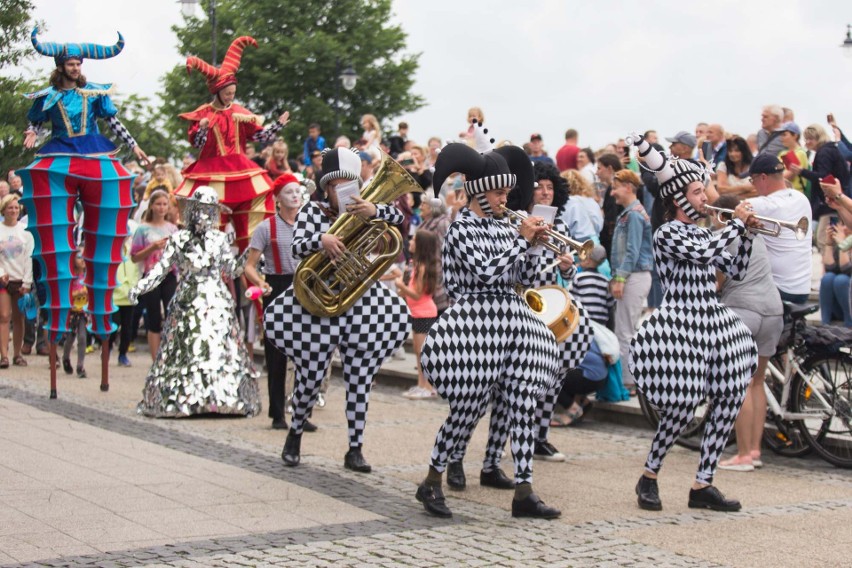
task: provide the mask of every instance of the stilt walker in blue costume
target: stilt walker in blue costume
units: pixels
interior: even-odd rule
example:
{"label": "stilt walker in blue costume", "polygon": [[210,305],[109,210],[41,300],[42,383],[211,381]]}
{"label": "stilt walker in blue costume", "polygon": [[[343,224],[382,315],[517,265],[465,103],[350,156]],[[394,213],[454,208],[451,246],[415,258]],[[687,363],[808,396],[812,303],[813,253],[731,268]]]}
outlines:
{"label": "stilt walker in blue costume", "polygon": [[[117,110],[110,99],[111,85],[91,83],[82,75],[81,65],[84,59],[106,59],[118,55],[125,45],[120,32],[118,42],[112,46],[78,43],[61,44],[38,42],[36,26],[31,35],[33,46],[39,54],[53,57],[56,65],[47,88],[25,95],[34,101],[28,114],[29,126],[25,132],[24,147],[33,149],[47,122],[51,125],[51,138],[36,154],[36,158],[29,166],[16,172],[24,180],[23,202],[28,212],[28,228],[35,240],[34,256],[41,268],[41,281],[46,287],[47,328],[51,363],[51,398],[56,398],[56,342],[65,331],[72,304],[73,256],[76,250],[72,235],[75,224],[73,213],[76,201],[80,200],[83,210],[84,255],[88,293],[87,313],[91,320],[91,331],[108,344],[107,338],[116,328],[111,315],[117,310],[112,299],[118,267],[122,260],[121,245],[129,233],[128,220],[133,203],[131,174],[114,156],[118,150],[111,141],[99,133],[97,119],[105,120],[110,129],[128,146],[142,163],[147,162],[147,157],[117,117]],[[102,354],[102,391],[108,391],[108,348]]]}

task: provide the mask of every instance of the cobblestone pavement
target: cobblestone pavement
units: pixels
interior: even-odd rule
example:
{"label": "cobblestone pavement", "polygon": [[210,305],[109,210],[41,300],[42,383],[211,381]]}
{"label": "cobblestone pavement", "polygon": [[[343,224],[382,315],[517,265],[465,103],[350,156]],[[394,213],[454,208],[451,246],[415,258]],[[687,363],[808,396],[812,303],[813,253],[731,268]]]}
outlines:
{"label": "cobblestone pavement", "polygon": [[668,456],[661,481],[662,513],[639,511],[633,491],[650,439],[650,432],[587,420],[580,428],[553,430],[551,441],[570,456],[567,463],[536,463],[535,489],[548,502],[564,510],[559,521],[513,520],[509,513],[511,493],[481,489],[475,481],[485,442],[484,424],[477,430],[466,464],[469,488],[463,493],[446,492],[455,516],[449,522],[427,516],[412,495],[424,473],[433,437],[447,410],[442,401],[406,402],[398,388],[378,385],[373,394],[364,450],[375,471],[365,476],[342,469],[346,440],[342,387],[333,381],[326,407],[313,413],[320,430],[303,438],[303,465],[285,469],[279,459],[285,433],[271,430],[267,417],[152,420],[135,415],[148,357],[145,352],[132,355],[133,368],[112,368],[111,392],[99,393],[96,378],[82,380],[60,377],[59,400],[48,400],[46,358],[30,357],[30,367],[0,371],[0,566],[765,566],[848,566],[852,553],[852,475],[815,459],[789,460],[766,454],[767,468],[752,474],[718,473],[717,484],[727,493],[744,501],[744,511],[730,515],[689,510],[685,499],[697,462],[697,454],[677,448]]}

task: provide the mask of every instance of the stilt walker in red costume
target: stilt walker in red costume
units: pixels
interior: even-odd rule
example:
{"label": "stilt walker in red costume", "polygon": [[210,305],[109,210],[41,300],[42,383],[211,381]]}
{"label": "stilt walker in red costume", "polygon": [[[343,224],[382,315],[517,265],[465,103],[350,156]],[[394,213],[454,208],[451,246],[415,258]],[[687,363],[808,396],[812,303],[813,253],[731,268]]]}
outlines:
{"label": "stilt walker in red costume", "polygon": [[122,260],[122,245],[129,232],[128,225],[129,213],[134,204],[131,186],[134,176],[113,156],[119,151],[111,141],[99,133],[97,119],[103,119],[114,134],[128,146],[143,164],[148,158],[116,116],[118,112],[110,99],[111,85],[87,82],[81,71],[83,59],[106,59],[118,55],[124,47],[124,40],[119,32],[116,45],[105,46],[88,43],[44,43],[37,41],[38,27],[30,35],[34,48],[41,55],[54,57],[56,67],[50,78],[50,86],[26,96],[34,101],[28,114],[29,126],[25,132],[24,147],[33,149],[46,124],[51,124],[51,138],[36,154],[35,160],[25,168],[17,171],[24,184],[22,202],[28,210],[28,230],[33,234],[35,245],[33,255],[41,267],[41,280],[46,288],[47,333],[50,346],[51,381],[51,398],[56,398],[56,342],[65,333],[72,305],[73,259],[77,249],[71,234],[76,223],[73,213],[75,202],[79,200],[83,208],[84,259],[86,266],[85,282],[88,298],[86,313],[90,320],[90,330],[103,340],[101,391],[108,391],[109,336],[117,327],[112,321],[112,313],[117,311],[113,299],[117,270]]}
{"label": "stilt walker in red costume", "polygon": [[235,229],[236,243],[240,252],[247,248],[252,231],[264,219],[273,215],[275,211],[271,180],[264,170],[245,156],[245,146],[248,141],[270,142],[289,120],[289,112],[284,112],[270,127],[262,128],[263,118],[233,102],[236,94],[236,76],[244,47],[250,45],[257,47],[257,43],[252,37],[242,36],[233,41],[227,52],[221,66],[217,68],[194,56],[187,57],[187,70],[198,69],[206,78],[209,92],[214,95],[213,100],[180,117],[190,122],[188,133],[190,143],[200,150],[199,159],[183,171],[184,181],[175,192],[177,196],[190,197],[197,187],[210,186],[217,191],[220,203],[232,210],[231,214],[223,213],[221,221],[224,226],[230,220]]}

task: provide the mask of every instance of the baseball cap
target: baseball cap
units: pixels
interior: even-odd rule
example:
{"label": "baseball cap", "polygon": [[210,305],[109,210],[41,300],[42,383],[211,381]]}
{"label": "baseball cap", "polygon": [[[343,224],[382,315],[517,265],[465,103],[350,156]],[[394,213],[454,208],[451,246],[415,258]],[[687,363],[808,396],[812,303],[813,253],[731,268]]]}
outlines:
{"label": "baseball cap", "polygon": [[797,136],[801,136],[801,131],[799,126],[795,122],[789,121],[782,124],[778,130],[782,132],[789,132]]}
{"label": "baseball cap", "polygon": [[368,152],[364,151],[360,151],[358,154],[360,159],[368,164],[372,164],[372,157]]}
{"label": "baseball cap", "polygon": [[594,246],[589,256],[590,260],[599,263],[603,262],[606,258],[606,251],[603,246],[598,244]]}
{"label": "baseball cap", "polygon": [[680,143],[694,148],[697,143],[696,137],[692,134],[686,131],[680,131],[673,137],[667,137],[666,140],[671,143]]}
{"label": "baseball cap", "polygon": [[537,133],[533,133],[530,137],[530,142],[535,141],[540,141],[543,139],[542,138],[541,134]]}
{"label": "baseball cap", "polygon": [[764,153],[759,155],[753,160],[749,170],[749,175],[764,174],[776,174],[784,172],[785,168],[783,163],[776,155]]}

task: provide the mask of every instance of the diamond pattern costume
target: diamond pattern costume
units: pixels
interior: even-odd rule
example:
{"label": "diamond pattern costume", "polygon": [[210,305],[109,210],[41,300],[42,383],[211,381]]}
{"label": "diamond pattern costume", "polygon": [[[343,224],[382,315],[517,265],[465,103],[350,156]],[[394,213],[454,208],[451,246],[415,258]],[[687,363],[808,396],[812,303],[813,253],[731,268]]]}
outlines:
{"label": "diamond pattern costume", "polygon": [[538,256],[527,254],[531,245],[504,221],[487,217],[479,218],[468,209],[463,209],[449,229],[441,252],[446,290],[455,301],[431,328],[423,346],[421,360],[423,371],[440,396],[448,401],[451,412],[437,434],[430,465],[437,471],[443,472],[457,444],[466,443],[495,391],[505,406],[511,431],[516,483],[532,483],[532,460],[535,437],[535,410],[537,400],[552,388],[559,363],[559,353],[552,333],[514,290],[515,282],[529,287],[535,283],[539,266]]}
{"label": "diamond pattern costume", "polygon": [[[305,310],[295,297],[292,285],[265,310],[266,337],[295,363],[295,376],[291,433],[300,435],[316,399],[330,364],[333,351],[339,349],[346,386],[346,411],[350,448],[362,447],[372,381],[384,360],[402,345],[410,330],[408,309],[403,299],[382,285],[372,285],[349,310],[336,317],[318,317]],[[292,248],[294,258],[302,259],[322,249],[321,236],[329,231],[333,220],[327,213],[330,209],[329,202],[311,202],[300,211],[295,225]],[[397,226],[403,221],[403,215],[392,205],[376,204],[377,217]]]}
{"label": "diamond pattern costume", "polygon": [[[535,410],[535,442],[546,442],[550,426],[550,422],[562,384],[568,372],[579,366],[589,349],[594,335],[585,310],[574,297],[579,313],[579,321],[575,332],[559,345],[560,367],[556,376],[542,397],[537,400]],[[495,391],[493,397],[488,439],[482,471],[490,471],[499,468],[503,450],[510,431],[510,423],[506,398]],[[538,270],[533,286],[558,285],[559,268],[554,267],[544,272],[539,272],[543,267],[552,266],[556,259],[556,253],[544,248],[538,258]],[[455,449],[450,461],[459,463],[463,460],[469,438],[462,441]],[[553,229],[563,235],[571,236],[560,216],[556,216]],[[568,271],[562,274],[563,280],[570,282],[576,272],[576,267],[572,266]],[[488,407],[483,407],[483,415]]]}
{"label": "diamond pattern costume", "polygon": [[[645,465],[646,470],[657,473],[667,452],[693,416],[697,407],[709,396],[708,419],[702,441],[701,458],[696,477],[697,482],[710,484],[757,363],[757,351],[750,332],[737,315],[717,301],[715,271],[719,269],[737,281],[744,276],[748,266],[753,237],[741,221],[735,220],[715,234],[694,224],[673,220],[660,227],[654,234],[654,258],[664,291],[662,305],[641,326],[631,345],[629,364],[636,379],[637,387],[660,413],[660,422]],[[673,175],[659,174],[666,169],[667,159],[641,139],[639,149],[649,168],[656,170],[661,183],[661,196],[678,202],[687,200],[683,191],[690,183],[701,181],[700,173],[690,169],[688,163],[674,165]],[[739,236],[743,236],[735,256],[725,249]],[[680,207],[689,218],[699,215],[692,207]]]}

